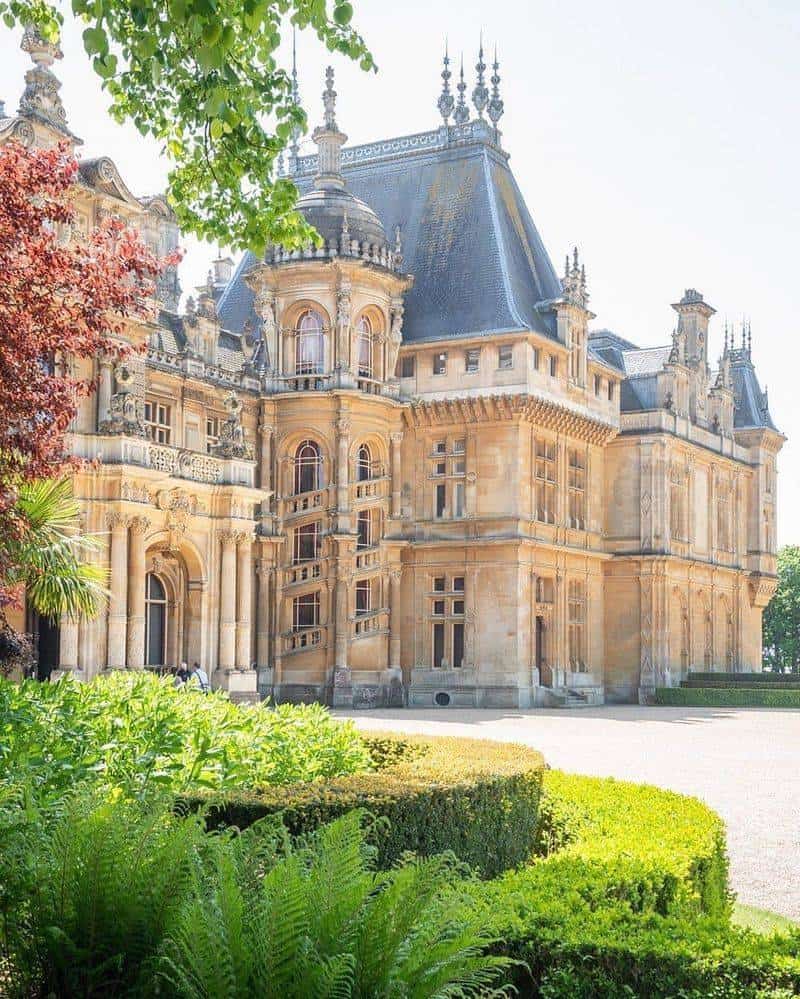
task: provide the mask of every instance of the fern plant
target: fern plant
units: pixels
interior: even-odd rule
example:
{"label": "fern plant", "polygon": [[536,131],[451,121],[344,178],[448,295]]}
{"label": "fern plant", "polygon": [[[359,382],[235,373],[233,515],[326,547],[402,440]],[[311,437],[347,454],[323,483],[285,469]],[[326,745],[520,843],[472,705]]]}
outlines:
{"label": "fern plant", "polygon": [[[370,869],[371,853],[365,842],[362,814],[353,812],[320,829],[306,844],[282,854],[257,886],[245,887],[227,848],[216,849],[201,892],[188,899],[169,928],[158,973],[166,986],[185,999],[262,997],[266,999],[325,999],[336,997],[359,999],[423,999],[505,995],[492,986],[508,959],[486,955],[490,940],[479,916],[457,886],[464,873],[451,857],[437,857],[421,861],[409,859],[392,872],[375,873]],[[239,838],[238,850],[248,850],[247,839],[253,827]]]}

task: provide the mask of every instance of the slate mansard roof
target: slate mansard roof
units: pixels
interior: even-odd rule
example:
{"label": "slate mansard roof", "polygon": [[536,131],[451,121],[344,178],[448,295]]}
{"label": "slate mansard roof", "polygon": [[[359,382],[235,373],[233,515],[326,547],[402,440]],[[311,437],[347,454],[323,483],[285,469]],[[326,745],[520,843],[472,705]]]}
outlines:
{"label": "slate mansard roof", "polygon": [[[343,172],[349,190],[375,211],[389,235],[400,227],[405,270],[415,281],[405,298],[404,341],[416,342],[531,329],[552,337],[556,332],[550,315],[537,309],[537,304],[561,296],[562,287],[503,153],[491,139],[491,131],[485,123],[476,121],[464,126],[343,149]],[[255,262],[253,254],[246,254],[218,305],[223,326],[238,333],[248,319],[255,324],[251,293],[242,279]],[[295,179],[302,193],[310,189],[316,166],[316,156],[300,158]]]}

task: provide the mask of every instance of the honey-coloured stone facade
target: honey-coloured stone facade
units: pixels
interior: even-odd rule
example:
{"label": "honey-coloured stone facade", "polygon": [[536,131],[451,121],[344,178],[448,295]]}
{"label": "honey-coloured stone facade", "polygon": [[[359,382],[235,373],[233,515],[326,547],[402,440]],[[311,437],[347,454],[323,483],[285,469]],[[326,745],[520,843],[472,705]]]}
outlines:
{"label": "honey-coloured stone facade", "polygon": [[[676,326],[666,347],[642,349],[608,330],[593,331],[586,275],[575,250],[557,276],[511,174],[494,117],[464,120],[401,139],[350,148],[337,126],[332,73],[325,88],[325,121],[314,133],[320,155],[291,159],[302,211],[322,236],[320,244],[297,252],[271,246],[262,259],[217,260],[207,282],[180,312],[177,273],[160,282],[158,321],[130,324],[127,339],[146,348],[124,361],[98,356],[80,373],[97,377],[98,393],[82,402],[69,438],[75,454],[93,460],[74,476],[85,530],[103,535],[110,582],[109,605],[96,620],[19,621],[36,632],[43,664],[88,680],[107,669],[161,668],[198,660],[218,686],[240,698],[315,699],[338,705],[390,704],[519,707],[646,699],[656,686],[676,684],[691,669],[760,670],[762,611],[775,586],[776,456],[783,442],[756,379],[748,330],[736,346],[727,328],[719,367],[708,364],[713,308],[692,288],[675,304]],[[110,160],[84,161],[75,193],[81,238],[106,211],[118,214],[162,252],[177,246],[179,233],[164,199],[133,197]],[[61,112],[43,116],[30,95],[17,116],[0,119],[0,139],[43,145],[71,135]],[[31,50],[48,73],[54,54],[42,43]]]}

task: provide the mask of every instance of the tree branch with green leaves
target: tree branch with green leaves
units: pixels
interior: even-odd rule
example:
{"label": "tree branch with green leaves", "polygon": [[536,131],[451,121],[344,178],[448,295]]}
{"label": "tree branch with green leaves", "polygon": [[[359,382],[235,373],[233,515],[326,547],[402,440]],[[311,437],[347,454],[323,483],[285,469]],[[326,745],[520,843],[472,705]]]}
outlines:
{"label": "tree branch with green leaves", "polygon": [[[316,233],[294,210],[298,192],[289,178],[278,176],[277,159],[290,142],[294,129],[305,130],[307,117],[295,99],[290,74],[279,64],[280,41],[289,29],[312,30],[331,52],[338,52],[358,62],[365,72],[376,68],[362,37],[351,27],[352,5],[344,0],[296,0],[71,0],[71,13],[85,22],[84,48],[111,99],[111,113],[118,122],[131,121],[142,135],[156,138],[171,163],[168,195],[181,229],[202,238],[260,254],[270,241],[293,249],[316,240]],[[46,40],[57,43],[63,21],[61,8],[41,0],[0,0],[0,14],[9,28],[32,23]]]}

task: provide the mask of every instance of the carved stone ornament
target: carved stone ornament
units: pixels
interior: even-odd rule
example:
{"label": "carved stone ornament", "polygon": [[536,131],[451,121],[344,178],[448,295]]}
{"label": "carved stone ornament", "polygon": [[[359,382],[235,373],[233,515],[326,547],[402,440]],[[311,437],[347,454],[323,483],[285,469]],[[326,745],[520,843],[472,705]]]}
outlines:
{"label": "carved stone ornament", "polygon": [[146,431],[144,420],[144,403],[135,395],[135,375],[133,370],[123,361],[115,369],[116,392],[111,397],[109,409],[109,417],[100,423],[100,432],[110,434],[123,434],[131,436],[146,437]]}
{"label": "carved stone ornament", "polygon": [[241,422],[243,404],[234,391],[224,401],[224,406],[228,415],[220,429],[219,442],[213,449],[214,455],[224,458],[237,458],[253,460],[253,447],[246,441],[245,432]]}

